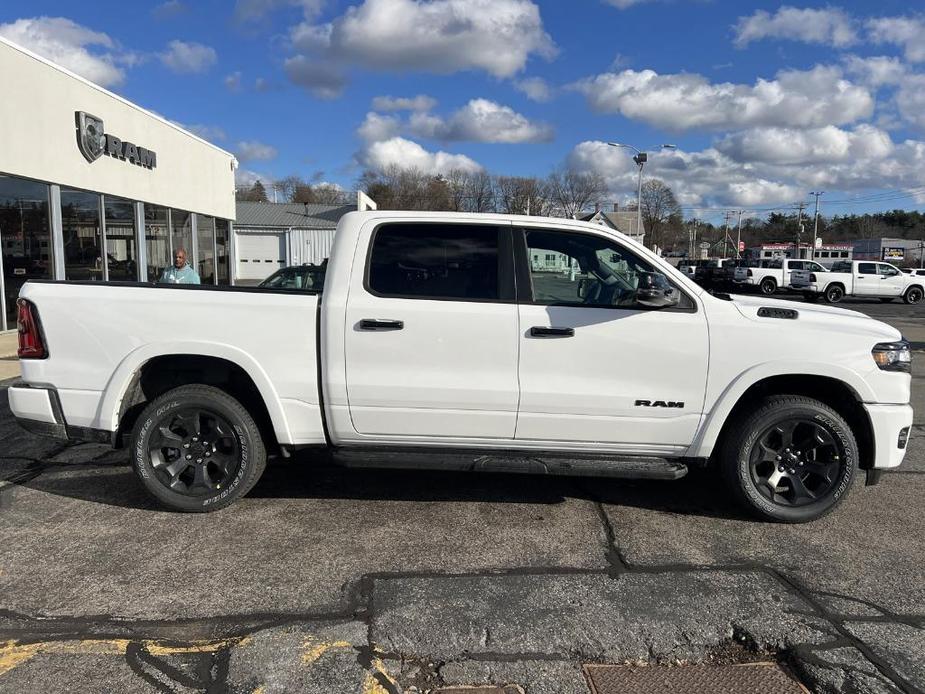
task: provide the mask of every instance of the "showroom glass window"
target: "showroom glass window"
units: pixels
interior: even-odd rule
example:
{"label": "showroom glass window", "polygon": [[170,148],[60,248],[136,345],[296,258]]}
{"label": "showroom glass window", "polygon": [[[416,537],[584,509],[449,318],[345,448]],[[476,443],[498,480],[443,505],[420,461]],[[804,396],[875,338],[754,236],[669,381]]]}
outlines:
{"label": "showroom glass window", "polygon": [[29,279],[53,279],[52,255],[50,241],[49,208],[49,192],[46,184],[9,176],[0,175],[0,267],[0,277],[3,283],[1,300],[3,308],[0,312],[0,330],[16,328],[16,301],[21,287]]}
{"label": "showroom glass window", "polygon": [[146,280],[150,282],[158,281],[165,268],[172,263],[171,249],[168,228],[168,208],[160,206],[145,204],[144,208],[146,253],[147,267]]}
{"label": "showroom glass window", "polygon": [[61,202],[65,265],[65,279],[70,280],[93,280],[100,281],[105,279],[105,271],[103,257],[103,242],[100,212],[100,198],[98,194],[79,190],[61,189]]}
{"label": "showroom glass window", "polygon": [[373,293],[382,296],[466,300],[497,300],[499,296],[499,233],[497,228],[471,225],[395,224],[382,226],[376,231],[370,255],[368,286]]}
{"label": "showroom glass window", "polygon": [[203,284],[215,284],[215,221],[213,217],[202,215],[197,215],[197,271]]}
{"label": "showroom glass window", "polygon": [[229,261],[230,257],[229,248],[229,224],[227,220],[217,219],[215,223],[215,237],[216,243],[215,260],[217,284],[226,286],[230,284],[229,267]]}
{"label": "showroom glass window", "polygon": [[175,253],[178,249],[182,248],[186,250],[189,263],[192,265],[194,261],[192,247],[192,215],[188,212],[175,209],[170,209],[172,251]]}
{"label": "showroom glass window", "polygon": [[134,205],[131,201],[110,196],[104,196],[104,212],[108,275],[109,281],[137,281],[137,253],[136,246]]}

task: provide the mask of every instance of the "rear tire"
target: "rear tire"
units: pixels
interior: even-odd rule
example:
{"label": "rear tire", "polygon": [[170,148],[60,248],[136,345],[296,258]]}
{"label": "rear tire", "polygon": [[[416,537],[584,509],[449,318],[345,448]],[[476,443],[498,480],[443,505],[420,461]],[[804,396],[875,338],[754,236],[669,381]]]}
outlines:
{"label": "rear tire", "polygon": [[843,418],[830,407],[818,401],[803,396],[781,395],[766,398],[732,425],[720,451],[720,468],[726,484],[738,502],[754,515],[763,520],[790,523],[808,522],[822,517],[831,512],[848,494],[858,469],[858,451],[854,434]]}
{"label": "rear tire", "polygon": [[913,305],[920,303],[923,298],[923,290],[918,287],[912,287],[908,289],[903,297],[903,300],[906,304]]}
{"label": "rear tire", "polygon": [[844,288],[840,285],[835,284],[828,287],[825,292],[825,298],[828,303],[838,303],[844,298],[845,294]]}
{"label": "rear tire", "polygon": [[761,293],[765,295],[774,295],[777,289],[777,285],[775,281],[770,278],[765,278],[761,283],[759,288]]}
{"label": "rear tire", "polygon": [[171,390],[152,401],[141,413],[132,433],[132,465],[143,486],[163,505],[174,510],[189,512],[209,512],[225,507],[249,492],[263,473],[266,463],[266,450],[258,426],[245,408],[233,397],[215,387],[200,385],[188,385]]}

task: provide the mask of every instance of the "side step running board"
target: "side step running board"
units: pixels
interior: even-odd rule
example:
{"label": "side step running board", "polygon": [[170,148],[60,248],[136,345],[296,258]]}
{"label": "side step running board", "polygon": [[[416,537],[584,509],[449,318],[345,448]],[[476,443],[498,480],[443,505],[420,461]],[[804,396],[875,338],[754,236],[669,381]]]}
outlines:
{"label": "side step running board", "polygon": [[675,480],[684,477],[688,470],[685,463],[657,457],[598,455],[579,456],[550,454],[531,455],[521,451],[487,451],[432,449],[355,448],[337,448],[332,453],[332,462],[347,467],[494,472],[641,479]]}

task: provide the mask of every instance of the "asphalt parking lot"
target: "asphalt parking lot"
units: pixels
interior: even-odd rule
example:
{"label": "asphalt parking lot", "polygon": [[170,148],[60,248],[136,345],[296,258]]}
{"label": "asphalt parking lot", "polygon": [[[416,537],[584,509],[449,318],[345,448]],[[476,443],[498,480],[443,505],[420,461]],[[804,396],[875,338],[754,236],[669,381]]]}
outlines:
{"label": "asphalt parking lot", "polygon": [[[875,487],[858,485],[837,513],[813,524],[795,526],[761,524],[739,514],[709,475],[693,475],[676,482],[629,482],[517,476],[349,470],[330,467],[320,456],[305,455],[273,464],[247,499],[217,514],[187,515],[159,511],[137,485],[124,455],[93,444],[69,446],[31,436],[17,427],[0,392],[0,692],[361,692],[372,694],[428,690],[451,685],[518,685],[530,694],[588,693],[584,663],[718,663],[781,660],[810,690],[832,692],[925,692],[925,392],[925,376],[914,377],[915,430],[905,464]],[[845,305],[899,326],[920,351],[925,349],[925,307],[847,301]],[[925,351],[915,355],[915,372],[925,374]]]}

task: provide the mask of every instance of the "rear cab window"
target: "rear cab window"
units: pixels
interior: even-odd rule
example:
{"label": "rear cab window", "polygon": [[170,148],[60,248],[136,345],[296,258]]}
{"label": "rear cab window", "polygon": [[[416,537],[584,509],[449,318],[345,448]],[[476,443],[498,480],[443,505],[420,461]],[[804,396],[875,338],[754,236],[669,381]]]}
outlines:
{"label": "rear cab window", "polygon": [[510,250],[510,232],[495,226],[440,223],[395,223],[382,225],[375,230],[368,255],[366,289],[373,295],[384,297],[469,301],[513,301],[513,263]]}

